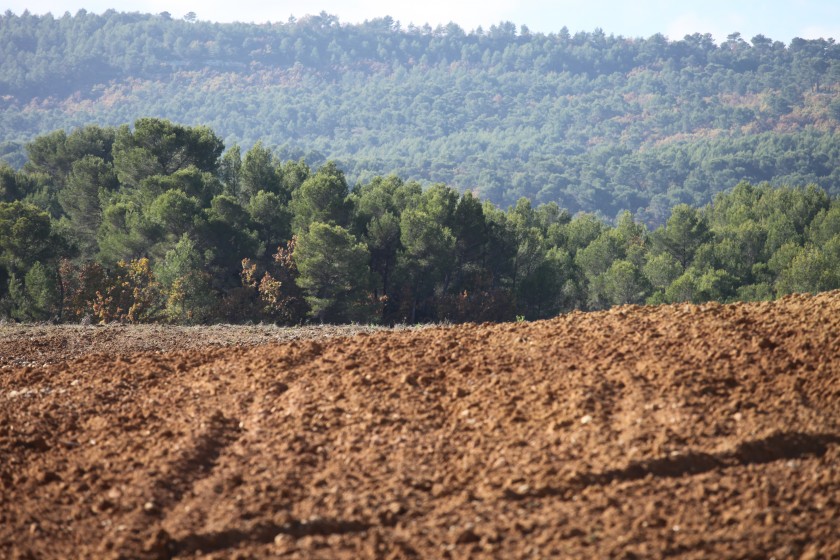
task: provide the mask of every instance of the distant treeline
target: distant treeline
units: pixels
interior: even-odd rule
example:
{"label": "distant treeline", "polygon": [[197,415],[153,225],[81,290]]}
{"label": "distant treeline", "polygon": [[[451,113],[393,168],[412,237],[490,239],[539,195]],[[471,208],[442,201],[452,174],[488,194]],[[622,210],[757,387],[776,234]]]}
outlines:
{"label": "distant treeline", "polygon": [[81,11],[59,17],[6,14],[0,17],[0,156],[19,168],[25,161],[24,145],[39,135],[61,127],[68,131],[91,123],[117,125],[143,115],[211,126],[227,144],[249,148],[261,139],[284,160],[305,158],[313,167],[336,160],[352,184],[390,173],[428,183],[444,182],[462,192],[469,190],[506,209],[524,195],[536,203],[554,202],[568,210],[596,212],[611,219],[625,208],[650,227],[663,224],[676,204],[705,205],[715,194],[742,180],[777,185],[817,185],[836,197],[840,192],[840,45],[829,39],[795,39],[788,45],[759,34],[748,39],[735,32],[718,45],[709,34],[693,34],[673,42],[658,34],[644,39],[607,35],[602,31],[541,34],[507,22],[468,33],[453,23],[435,28],[404,26],[387,17],[356,25],[342,24],[328,13],[272,24],[219,24],[154,15],[109,11],[99,16]]}
{"label": "distant treeline", "polygon": [[118,128],[92,126],[40,136],[27,146],[28,160],[22,171],[0,165],[0,316],[18,320],[109,321],[192,323],[266,321],[294,324],[307,321],[359,322],[495,321],[543,318],[574,309],[601,309],[617,304],[771,299],[792,292],[840,289],[840,202],[818,187],[773,187],[742,182],[701,210],[684,204],[675,207],[663,225],[652,232],[626,211],[610,225],[592,214],[571,214],[554,203],[534,205],[522,198],[506,211],[441,183],[423,187],[390,174],[351,186],[333,161],[312,170],[305,161],[281,161],[260,142],[242,154],[238,146],[227,148],[211,128],[183,126],[148,117]]}

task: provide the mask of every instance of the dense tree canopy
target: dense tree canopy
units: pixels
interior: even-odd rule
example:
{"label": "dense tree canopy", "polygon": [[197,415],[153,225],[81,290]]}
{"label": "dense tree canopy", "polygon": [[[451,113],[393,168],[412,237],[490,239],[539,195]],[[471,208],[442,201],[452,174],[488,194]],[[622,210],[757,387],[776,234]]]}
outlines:
{"label": "dense tree canopy", "polygon": [[[553,202],[534,205],[523,197],[506,210],[439,182],[428,187],[390,174],[350,186],[341,168],[333,161],[312,169],[302,160],[283,162],[272,148],[258,144],[242,159],[236,147],[226,151],[212,130],[146,118],[127,126],[47,134],[29,143],[32,164],[19,171],[0,165],[0,317],[29,320],[168,321],[182,323],[263,320],[292,324],[308,320],[394,322],[512,320],[517,317],[542,318],[575,309],[600,309],[621,304],[771,299],[792,292],[840,289],[840,200],[817,186],[786,187],[741,182],[700,208],[681,203],[653,230],[627,210],[608,222],[591,213],[571,213]],[[71,138],[113,139],[104,150],[95,142],[70,150]],[[155,153],[163,143],[181,155]],[[120,157],[147,163],[123,166]]]}
{"label": "dense tree canopy", "polygon": [[[507,208],[524,196],[538,204],[553,202],[573,213],[587,210],[611,219],[624,209],[652,228],[664,224],[676,204],[703,206],[717,193],[743,180],[777,186],[815,184],[833,195],[840,194],[840,46],[830,39],[795,39],[787,45],[761,35],[748,39],[734,33],[717,45],[710,35],[694,34],[671,41],[661,35],[633,38],[590,32],[531,33],[508,22],[466,33],[454,23],[436,28],[405,26],[387,17],[350,26],[325,13],[288,22],[265,24],[216,24],[110,10],[99,16],[82,10],[72,16],[0,15],[0,156],[18,169],[26,160],[23,146],[40,137],[28,150],[30,168],[57,178],[69,176],[69,162],[89,154],[113,165],[123,184],[191,168],[215,174],[219,164],[227,195],[250,198],[259,190],[278,195],[282,203],[302,180],[284,172],[281,185],[271,159],[306,161],[318,168],[328,160],[339,161],[349,186],[392,173],[428,184],[442,182]],[[85,126],[94,123],[116,126],[142,115],[209,125],[220,138],[209,137],[206,129],[191,129],[154,120],[139,123],[132,135],[121,129],[106,132]],[[236,150],[218,162],[219,138]],[[149,146],[143,136],[153,132],[160,144]]]}

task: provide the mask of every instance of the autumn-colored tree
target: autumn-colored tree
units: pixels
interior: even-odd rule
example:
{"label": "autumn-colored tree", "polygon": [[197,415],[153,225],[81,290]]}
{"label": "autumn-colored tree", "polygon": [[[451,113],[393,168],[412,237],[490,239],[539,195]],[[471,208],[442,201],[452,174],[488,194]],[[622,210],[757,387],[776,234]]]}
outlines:
{"label": "autumn-colored tree", "polygon": [[76,266],[70,259],[62,259],[59,268],[59,273],[61,285],[63,320],[68,321],[77,321],[93,315],[93,304],[97,297],[97,292],[101,292],[106,288],[107,276],[105,269],[98,263],[91,260]]}
{"label": "autumn-colored tree", "polygon": [[297,237],[293,236],[286,244],[279,246],[268,269],[264,270],[248,258],[242,260],[241,280],[244,292],[240,297],[248,295],[262,317],[284,324],[298,324],[305,318],[309,308],[304,298],[303,292],[296,282],[299,274],[293,255],[297,242]]}
{"label": "autumn-colored tree", "polygon": [[142,258],[129,261],[119,261],[114,272],[109,278],[102,291],[97,291],[92,307],[93,315],[104,323],[115,321],[119,322],[142,323],[151,322],[160,319],[164,304],[159,284],[155,279],[150,267],[149,259]]}

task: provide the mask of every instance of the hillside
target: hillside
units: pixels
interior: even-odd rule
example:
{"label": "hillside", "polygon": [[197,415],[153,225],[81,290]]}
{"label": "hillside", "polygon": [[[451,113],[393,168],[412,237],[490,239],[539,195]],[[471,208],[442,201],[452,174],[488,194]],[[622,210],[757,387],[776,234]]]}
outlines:
{"label": "hillside", "polygon": [[161,16],[107,12],[101,16],[82,12],[57,18],[7,13],[0,17],[0,155],[18,166],[24,162],[23,144],[48,131],[91,124],[118,125],[146,115],[213,127],[229,147],[238,142],[246,150],[260,139],[282,159],[305,157],[312,166],[337,159],[351,184],[389,173],[424,182],[443,182],[506,207],[523,195],[538,203],[553,201],[570,211],[598,211],[611,218],[625,208],[648,224],[662,224],[675,203],[704,204],[742,179],[779,185],[816,184],[832,194],[840,193],[840,47],[831,40],[793,40],[788,46],[760,35],[748,40],[735,33],[720,45],[700,33],[671,42],[660,36],[629,38],[594,32],[535,34],[509,23],[467,33],[454,24],[436,29],[403,27],[389,18],[349,26],[326,14],[283,23],[256,25],[189,22]]}
{"label": "hillside", "polygon": [[[66,355],[69,361],[2,370],[0,388],[0,556],[6,558],[336,558],[609,558],[836,558],[840,553],[840,342],[840,291],[814,296],[791,296],[772,303],[621,307],[610,312],[576,313],[536,323],[454,326],[247,348],[185,350],[167,353]],[[111,348],[94,341],[91,352]]]}

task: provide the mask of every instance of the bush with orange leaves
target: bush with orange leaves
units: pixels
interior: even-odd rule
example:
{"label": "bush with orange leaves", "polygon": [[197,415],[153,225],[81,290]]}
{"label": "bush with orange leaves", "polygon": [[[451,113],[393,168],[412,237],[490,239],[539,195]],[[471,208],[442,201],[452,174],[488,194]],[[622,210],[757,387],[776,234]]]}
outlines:
{"label": "bush with orange leaves", "polygon": [[115,269],[101,290],[97,290],[92,303],[92,313],[94,317],[105,323],[114,321],[119,322],[142,323],[160,320],[165,301],[160,285],[154,278],[148,257],[129,261],[119,261]]}
{"label": "bush with orange leaves", "polygon": [[97,292],[103,290],[107,282],[107,274],[104,268],[98,263],[90,261],[78,265],[67,259],[62,259],[59,266],[60,285],[62,301],[61,319],[65,321],[77,321],[93,314],[92,307],[97,297]]}
{"label": "bush with orange leaves", "polygon": [[241,278],[243,287],[250,290],[259,302],[260,312],[265,318],[284,324],[297,324],[303,321],[308,311],[308,306],[305,301],[302,290],[297,286],[296,279],[299,275],[295,261],[292,257],[297,237],[293,237],[286,245],[278,247],[278,251],[273,256],[273,262],[269,270],[260,271],[257,264],[246,258],[242,260]]}

